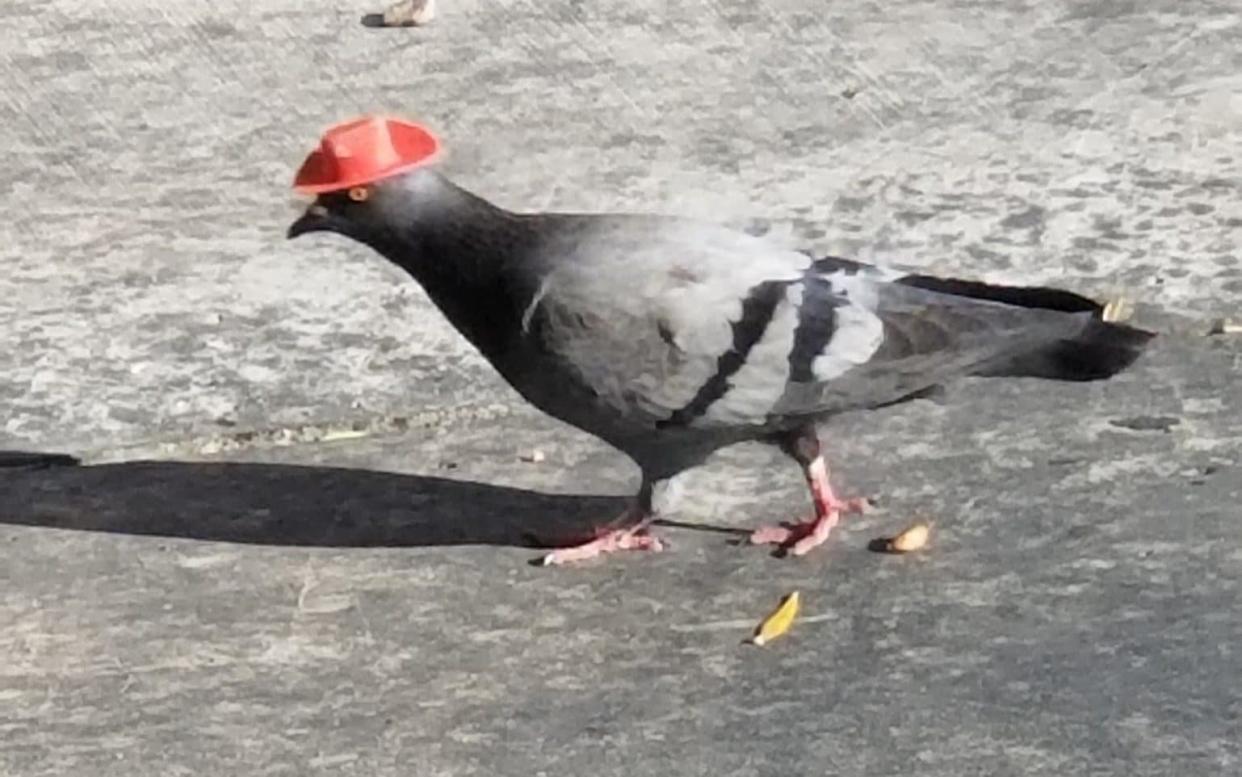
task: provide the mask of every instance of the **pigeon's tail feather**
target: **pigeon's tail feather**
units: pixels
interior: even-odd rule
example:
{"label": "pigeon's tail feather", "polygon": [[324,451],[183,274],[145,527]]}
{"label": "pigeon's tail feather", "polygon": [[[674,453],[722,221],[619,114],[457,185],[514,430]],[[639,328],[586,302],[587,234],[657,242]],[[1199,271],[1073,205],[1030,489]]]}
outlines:
{"label": "pigeon's tail feather", "polygon": [[1155,335],[1150,332],[1120,324],[1106,322],[1094,317],[1075,338],[1058,340],[1034,350],[1010,357],[978,373],[985,377],[1029,377],[1069,381],[1090,381],[1106,379],[1130,366],[1141,354],[1145,346]]}
{"label": "pigeon's tail feather", "polygon": [[924,275],[908,275],[898,281],[899,284],[934,292],[1000,303],[1020,307],[1051,310],[1070,313],[1079,312],[1091,312],[1101,316],[1104,307],[1087,297],[1056,288],[1000,285],[976,281],[947,278]]}
{"label": "pigeon's tail feather", "polygon": [[1151,332],[1103,320],[1105,307],[1084,296],[1055,288],[1012,286],[912,274],[899,283],[927,290],[1015,306],[1074,314],[1090,314],[1090,319],[1078,334],[1070,338],[1059,339],[1030,351],[1008,356],[975,373],[984,377],[1030,377],[1070,381],[1090,381],[1106,379],[1130,366],[1141,354],[1145,346],[1155,335]]}

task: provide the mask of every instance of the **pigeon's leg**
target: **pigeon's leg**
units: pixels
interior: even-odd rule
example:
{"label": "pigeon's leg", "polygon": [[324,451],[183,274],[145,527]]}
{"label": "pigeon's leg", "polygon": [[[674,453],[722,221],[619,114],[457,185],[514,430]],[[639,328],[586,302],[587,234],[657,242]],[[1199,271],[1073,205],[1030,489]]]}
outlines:
{"label": "pigeon's leg", "polygon": [[802,523],[763,527],[753,532],[750,537],[751,544],[778,544],[794,555],[802,555],[825,541],[843,513],[862,512],[869,506],[865,498],[843,499],[837,496],[830,483],[828,467],[822,456],[817,433],[811,428],[780,442],[783,450],[797,460],[801,467],[813,499],[816,516]]}
{"label": "pigeon's leg", "polygon": [[653,484],[645,481],[638,497],[622,514],[604,526],[595,538],[583,544],[557,549],[543,556],[542,565],[557,565],[586,560],[610,553],[631,550],[660,552],[664,549],[664,542],[650,532],[650,525],[656,519],[653,507],[653,491],[659,490],[663,501],[665,485],[671,485],[671,481],[664,481]]}

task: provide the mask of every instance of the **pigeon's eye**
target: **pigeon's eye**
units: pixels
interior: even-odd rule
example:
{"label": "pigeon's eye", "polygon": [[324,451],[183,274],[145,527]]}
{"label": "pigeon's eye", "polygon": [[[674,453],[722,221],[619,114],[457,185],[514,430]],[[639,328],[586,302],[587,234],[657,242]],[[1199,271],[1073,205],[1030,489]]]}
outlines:
{"label": "pigeon's eye", "polygon": [[360,186],[349,188],[348,195],[350,199],[356,202],[364,202],[370,197],[370,187]]}

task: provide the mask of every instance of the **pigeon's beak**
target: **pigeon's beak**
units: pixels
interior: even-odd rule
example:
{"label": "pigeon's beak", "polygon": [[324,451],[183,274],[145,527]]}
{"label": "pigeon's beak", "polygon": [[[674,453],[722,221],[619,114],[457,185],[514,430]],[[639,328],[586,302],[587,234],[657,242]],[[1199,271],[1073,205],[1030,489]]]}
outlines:
{"label": "pigeon's beak", "polygon": [[312,204],[305,213],[290,225],[287,231],[287,239],[292,239],[309,232],[330,230],[331,217],[327,209],[322,204]]}

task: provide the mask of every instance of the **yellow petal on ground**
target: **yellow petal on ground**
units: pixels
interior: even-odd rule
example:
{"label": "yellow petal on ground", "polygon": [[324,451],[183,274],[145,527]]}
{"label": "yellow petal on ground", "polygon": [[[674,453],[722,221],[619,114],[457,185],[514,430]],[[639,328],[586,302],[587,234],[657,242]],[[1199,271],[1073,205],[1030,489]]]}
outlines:
{"label": "yellow petal on ground", "polygon": [[775,611],[771,614],[760,624],[751,640],[753,644],[762,646],[781,636],[789,630],[798,613],[800,604],[800,595],[798,591],[794,591],[785,597]]}

